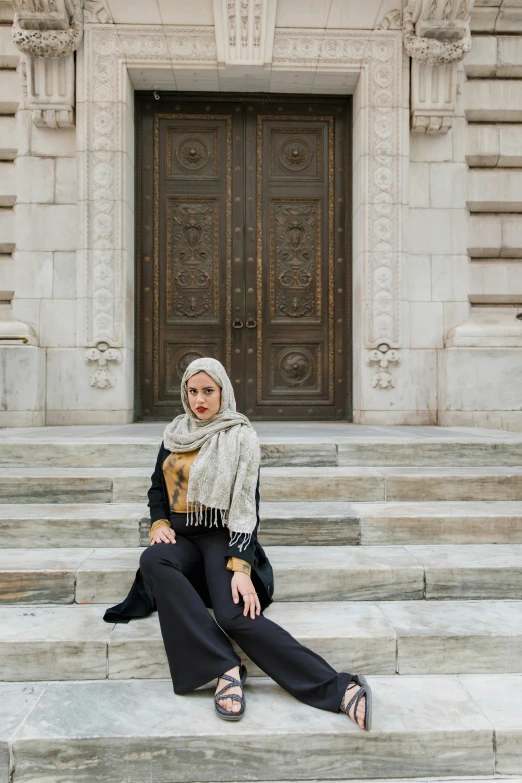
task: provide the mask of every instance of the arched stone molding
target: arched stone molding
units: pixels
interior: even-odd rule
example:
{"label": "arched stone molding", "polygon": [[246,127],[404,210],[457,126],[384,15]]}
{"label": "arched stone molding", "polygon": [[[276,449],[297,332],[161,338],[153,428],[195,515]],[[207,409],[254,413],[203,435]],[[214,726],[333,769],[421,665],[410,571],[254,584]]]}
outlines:
{"label": "arched stone molding", "polygon": [[[352,73],[354,85],[354,143],[353,236],[355,365],[361,378],[356,407],[363,405],[364,388],[375,394],[384,394],[395,385],[394,373],[399,372],[401,348],[399,274],[401,247],[401,212],[407,203],[403,187],[402,169],[407,159],[407,74],[404,68],[401,30],[360,31],[296,29],[276,29],[272,53],[272,70],[313,70],[319,73]],[[78,334],[82,335],[85,349],[95,348],[101,343],[111,348],[133,349],[133,296],[128,283],[133,274],[133,206],[128,202],[133,183],[131,136],[124,130],[132,125],[132,91],[127,70],[133,67],[218,68],[214,28],[93,25],[87,23],[79,56],[78,79],[78,134],[81,230],[79,261],[83,291]],[[123,373],[133,375],[126,350],[122,350]],[[383,364],[387,364],[387,383],[383,383]],[[375,351],[383,356],[376,365]]]}

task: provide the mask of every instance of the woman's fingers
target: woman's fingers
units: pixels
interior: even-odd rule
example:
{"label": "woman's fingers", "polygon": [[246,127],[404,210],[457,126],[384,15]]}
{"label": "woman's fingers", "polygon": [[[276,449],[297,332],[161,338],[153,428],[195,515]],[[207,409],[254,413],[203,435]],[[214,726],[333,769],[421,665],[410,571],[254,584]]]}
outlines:
{"label": "woman's fingers", "polygon": [[256,592],[255,597],[256,611],[257,615],[259,615],[261,611],[260,601],[258,596]]}
{"label": "woman's fingers", "polygon": [[239,596],[237,587],[236,583],[232,580],[231,584],[232,588],[232,595],[234,603],[238,604],[239,600]]}
{"label": "woman's fingers", "polygon": [[243,612],[244,616],[247,616],[249,612],[250,602],[250,595],[247,593],[243,595],[244,606],[244,610]]}

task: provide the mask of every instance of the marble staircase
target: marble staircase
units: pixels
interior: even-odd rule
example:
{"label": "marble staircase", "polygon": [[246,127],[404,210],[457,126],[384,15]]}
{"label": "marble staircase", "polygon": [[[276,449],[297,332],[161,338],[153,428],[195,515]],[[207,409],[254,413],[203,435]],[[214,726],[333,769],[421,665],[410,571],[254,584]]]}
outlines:
{"label": "marble staircase", "polygon": [[368,673],[375,695],[373,732],[365,734],[342,715],[313,710],[287,695],[249,659],[248,713],[239,725],[218,721],[212,709],[213,682],[184,697],[174,695],[156,613],[125,625],[104,623],[104,609],[123,598],[132,582],[149,528],[146,492],[161,432],[160,425],[0,430],[0,783],[162,783],[206,781],[237,781],[426,778],[500,779],[522,774],[522,436],[504,431],[465,429],[258,424],[262,455],[260,539],[275,569],[276,600],[266,613],[339,669]]}

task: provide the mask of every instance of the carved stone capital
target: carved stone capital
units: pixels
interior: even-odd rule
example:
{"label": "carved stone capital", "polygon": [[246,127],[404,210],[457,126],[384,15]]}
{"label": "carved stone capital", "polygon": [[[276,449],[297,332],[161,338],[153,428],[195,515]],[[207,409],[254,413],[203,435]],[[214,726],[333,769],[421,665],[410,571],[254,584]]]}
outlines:
{"label": "carved stone capital", "polygon": [[471,49],[471,34],[469,22],[474,0],[409,0],[403,12],[403,41],[405,50],[412,59],[411,78],[411,131],[432,134],[447,132],[451,127],[456,108],[456,66]]}
{"label": "carved stone capital", "polygon": [[83,11],[79,0],[14,0],[15,12],[12,33],[13,40],[18,49],[28,56],[39,58],[52,58],[63,57],[71,54],[79,47],[83,33]]}
{"label": "carved stone capital", "polygon": [[115,387],[116,383],[116,379],[109,371],[109,362],[118,365],[122,363],[122,353],[116,348],[111,348],[107,342],[99,342],[96,347],[88,349],[85,354],[85,362],[89,365],[93,365],[94,369],[90,378],[90,386],[101,389],[109,389]]}

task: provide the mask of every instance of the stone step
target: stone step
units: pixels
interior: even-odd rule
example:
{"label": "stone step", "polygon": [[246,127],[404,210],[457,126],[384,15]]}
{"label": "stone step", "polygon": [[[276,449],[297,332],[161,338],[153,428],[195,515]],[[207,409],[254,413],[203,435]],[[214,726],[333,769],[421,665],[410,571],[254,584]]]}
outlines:
{"label": "stone step", "polygon": [[492,215],[488,213],[471,215],[468,221],[468,252],[471,257],[500,258],[522,258],[522,217],[514,214],[502,214]]}
{"label": "stone step", "polygon": [[16,136],[16,121],[15,117],[5,116],[0,116],[0,160],[8,161],[13,161],[17,154],[18,144]]}
{"label": "stone step", "polygon": [[463,106],[468,121],[475,122],[522,122],[522,80],[512,79],[470,79],[462,85]]}
{"label": "stone step", "polygon": [[0,708],[6,724],[2,737],[5,762],[12,764],[12,783],[29,783],[58,781],[80,783],[139,783],[163,783],[170,780],[183,781],[283,780],[399,778],[448,776],[487,776],[522,773],[522,677],[518,675],[425,676],[421,677],[370,676],[369,680],[374,696],[372,732],[363,732],[343,714],[318,710],[300,702],[263,677],[246,681],[247,712],[239,727],[216,716],[213,706],[214,683],[182,696],[175,696],[170,679],[93,682],[11,683],[0,685]]}
{"label": "stone step", "polygon": [[[369,674],[402,674],[505,673],[522,671],[522,601],[415,601],[375,603],[349,601],[345,602],[276,602],[265,610],[265,616],[283,627],[302,643],[327,659],[339,671],[363,671]],[[157,612],[126,624],[109,624],[103,621],[106,604],[90,606],[22,606],[0,607],[0,652],[3,681],[94,679],[160,679],[169,677],[169,669]],[[263,676],[263,672],[232,642],[252,676]]]}
{"label": "stone step", "polygon": [[[464,545],[423,545],[351,547],[267,546],[265,550],[275,571],[275,600],[294,601],[401,600],[427,599],[492,600],[520,598],[522,587],[522,544],[478,544],[474,546]],[[126,595],[133,581],[143,548],[97,548],[72,548],[36,549],[0,549],[0,604],[60,604],[119,603]]]}
{"label": "stone step", "polygon": [[[363,468],[318,466],[314,467],[261,468],[260,492],[264,500],[289,502],[304,501],[410,501],[522,500],[522,467],[438,468]],[[126,503],[145,500],[150,483],[150,469],[128,468],[4,468],[0,477],[0,503],[21,503],[29,501],[39,503]]]}
{"label": "stone step", "polygon": [[[308,545],[322,546],[337,545],[362,545],[522,543],[522,501],[387,503],[300,502],[293,503],[260,501],[260,540],[263,545],[298,545],[303,541]],[[127,547],[148,546],[150,523],[149,509],[143,503],[125,504],[10,504],[0,505],[0,548],[26,548],[29,543],[32,548],[91,547]]]}
{"label": "stone step", "polygon": [[467,178],[467,195],[466,202],[470,212],[522,212],[522,170],[512,169],[492,169],[478,168],[468,171]]}
{"label": "stone step", "polygon": [[466,129],[466,160],[471,167],[522,167],[522,124],[481,124],[469,123]]}
{"label": "stone step", "polygon": [[493,36],[483,35],[473,37],[472,48],[468,55],[464,58],[463,64],[466,75],[470,78],[522,78],[522,37],[517,35],[511,35]]}
{"label": "stone step", "polygon": [[21,96],[21,89],[20,78],[16,70],[8,69],[0,70],[0,114],[4,114],[11,115],[15,114],[18,109]]}
{"label": "stone step", "polygon": [[[522,436],[510,432],[509,439],[499,437],[499,433],[466,435],[462,430],[446,436],[442,428],[431,428],[436,434],[400,437],[401,432],[394,436],[370,437],[366,436],[348,437],[340,434],[311,438],[297,436],[276,440],[260,435],[262,465],[267,467],[302,466],[376,467],[381,466],[495,466],[522,465]],[[51,438],[11,437],[0,439],[0,467],[98,467],[145,468],[152,472],[158,449],[158,439],[141,437],[115,439],[109,436],[102,438]]]}

